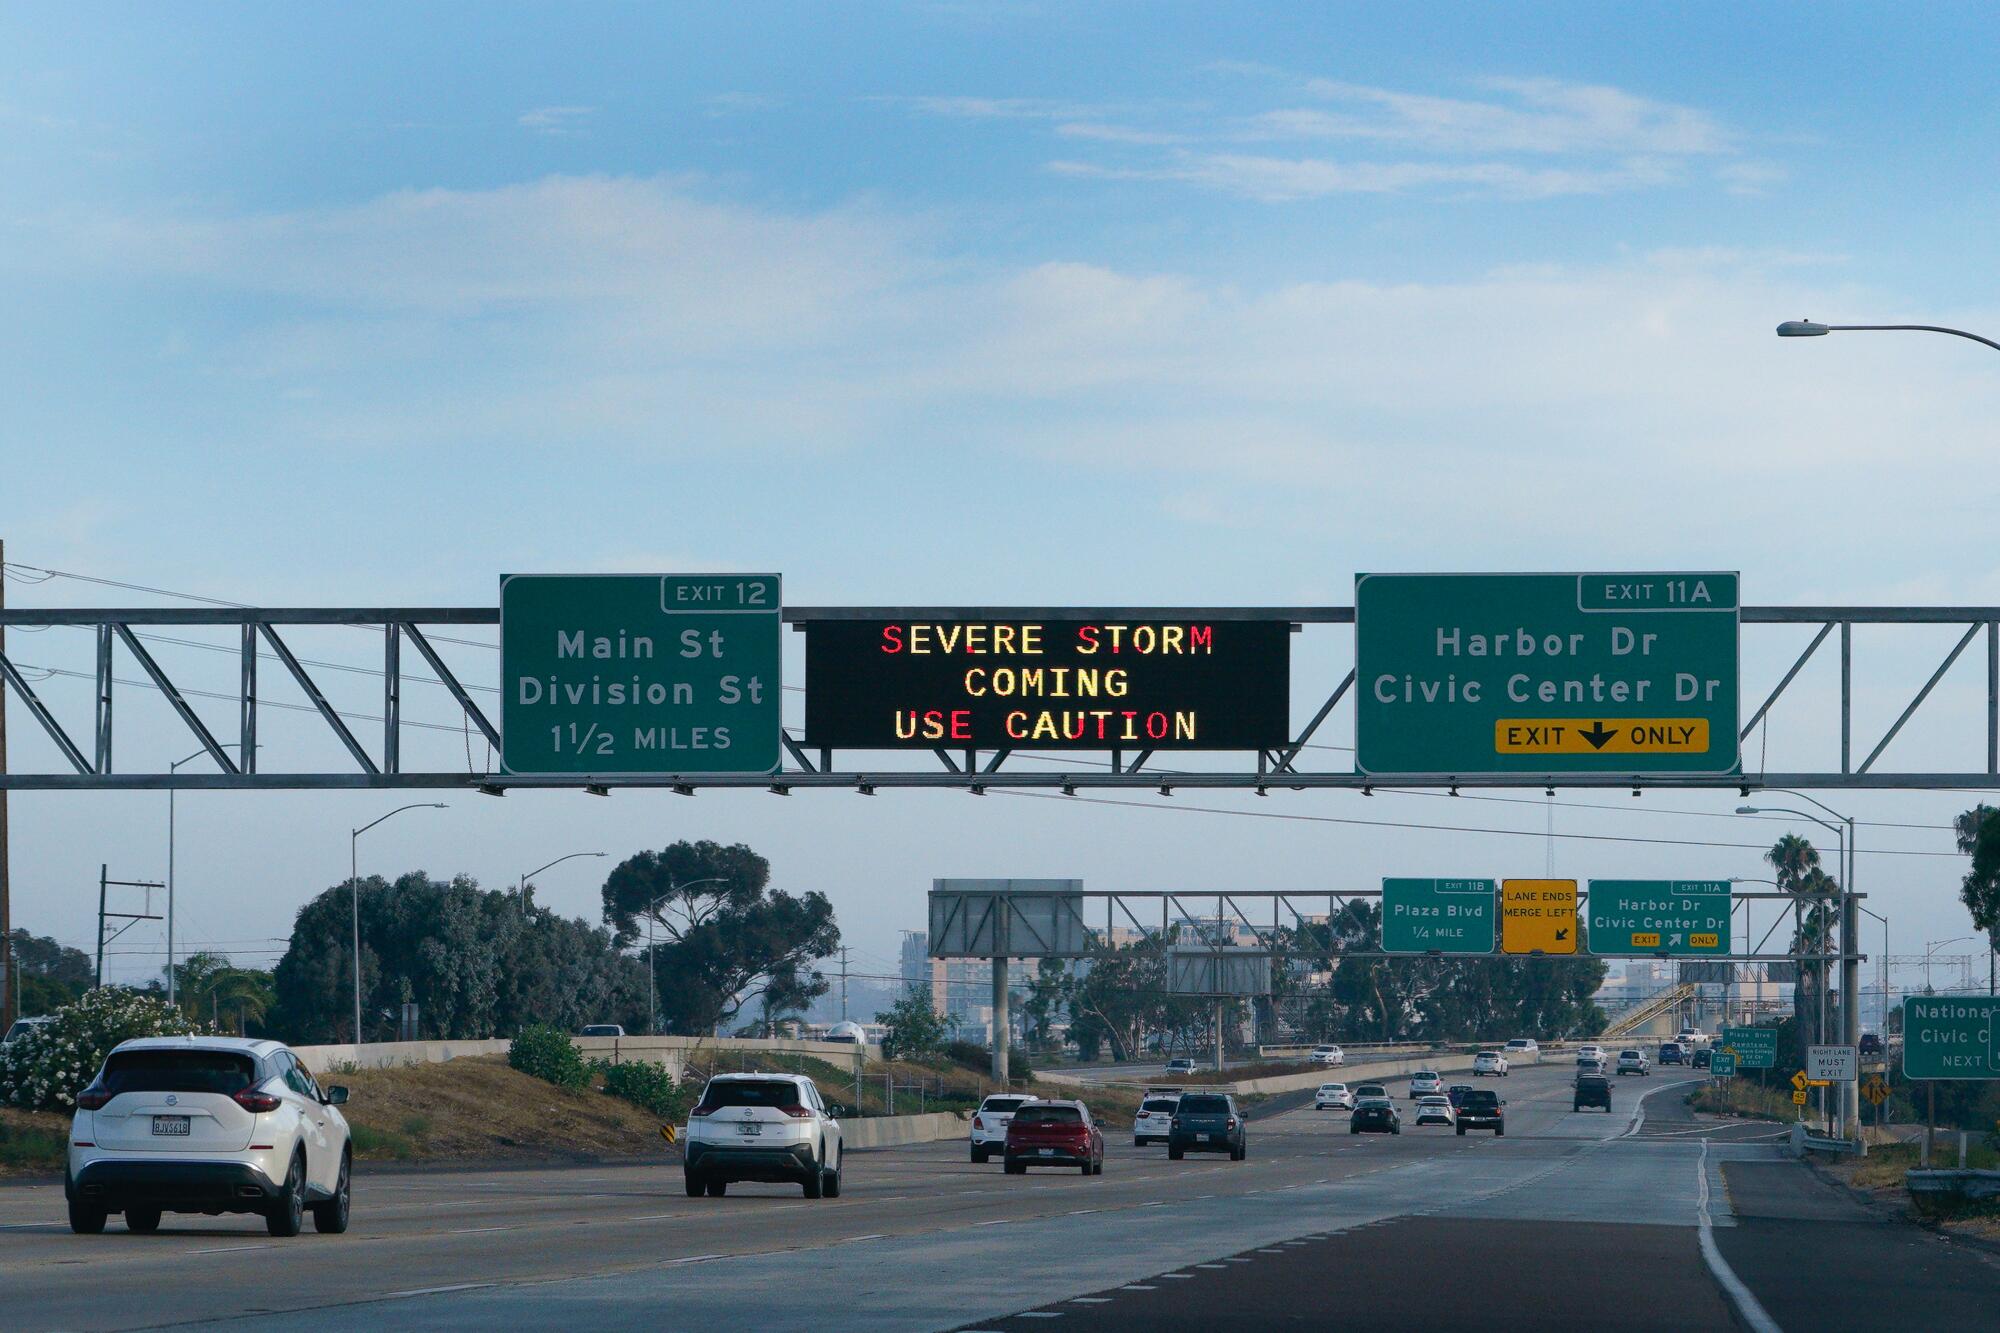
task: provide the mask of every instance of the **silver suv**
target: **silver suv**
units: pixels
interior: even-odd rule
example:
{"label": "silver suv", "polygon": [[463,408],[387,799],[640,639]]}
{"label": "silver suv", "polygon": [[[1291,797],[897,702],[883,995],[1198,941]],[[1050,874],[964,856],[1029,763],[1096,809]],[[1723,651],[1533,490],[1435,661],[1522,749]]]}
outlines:
{"label": "silver suv", "polygon": [[685,1183],[687,1196],[722,1197],[731,1182],[799,1183],[806,1198],[839,1198],[844,1157],[838,1107],[824,1102],[810,1077],[782,1074],[725,1074],[711,1078],[698,1105],[691,1110],[685,1142]]}

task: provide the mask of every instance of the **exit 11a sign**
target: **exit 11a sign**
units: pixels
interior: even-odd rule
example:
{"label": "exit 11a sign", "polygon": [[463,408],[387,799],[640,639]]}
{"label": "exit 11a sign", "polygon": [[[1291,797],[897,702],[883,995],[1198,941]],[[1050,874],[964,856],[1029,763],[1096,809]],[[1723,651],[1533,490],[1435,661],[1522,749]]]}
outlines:
{"label": "exit 11a sign", "polygon": [[1731,951],[1732,887],[1728,880],[1689,881],[1591,880],[1588,897],[1588,936],[1592,953],[1604,956],[1673,955],[1680,956],[1727,955]]}
{"label": "exit 11a sign", "polygon": [[1382,905],[1382,949],[1394,953],[1491,954],[1495,943],[1495,882],[1489,879],[1384,878]]}
{"label": "exit 11a sign", "polygon": [[1726,774],[1738,771],[1738,574],[1737,573],[1361,574],[1356,582],[1356,768],[1367,774]]}
{"label": "exit 11a sign", "polygon": [[780,763],[781,592],[779,575],[613,575],[509,575],[500,580],[502,767],[511,774],[655,775],[775,772]]}

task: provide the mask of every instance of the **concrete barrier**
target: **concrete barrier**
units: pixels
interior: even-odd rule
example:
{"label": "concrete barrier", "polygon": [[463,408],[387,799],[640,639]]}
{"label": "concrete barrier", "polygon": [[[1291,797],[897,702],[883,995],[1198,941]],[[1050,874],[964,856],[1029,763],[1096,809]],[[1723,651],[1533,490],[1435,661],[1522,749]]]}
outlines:
{"label": "concrete barrier", "polygon": [[[850,1070],[858,1050],[866,1061],[880,1061],[880,1047],[804,1040],[665,1036],[573,1037],[586,1059],[607,1059],[614,1063],[642,1060],[665,1065],[678,1079],[690,1064],[727,1063],[726,1054],[738,1052],[806,1055]],[[508,1053],[511,1039],[479,1039],[475,1040],[370,1043],[357,1049],[352,1043],[293,1047],[300,1060],[317,1075],[343,1067],[379,1069],[438,1063],[466,1057]]]}
{"label": "concrete barrier", "polygon": [[1358,1083],[1387,1081],[1425,1068],[1441,1073],[1471,1071],[1474,1057],[1467,1055],[1416,1055],[1388,1060],[1361,1062],[1291,1075],[1284,1075],[1220,1084],[1186,1084],[1188,1091],[1219,1091],[1238,1095],[1279,1093],[1313,1089],[1326,1082],[1344,1082],[1351,1088]]}
{"label": "concrete barrier", "polygon": [[963,1138],[968,1132],[969,1116],[958,1111],[913,1115],[844,1119],[840,1122],[844,1149],[872,1149]]}

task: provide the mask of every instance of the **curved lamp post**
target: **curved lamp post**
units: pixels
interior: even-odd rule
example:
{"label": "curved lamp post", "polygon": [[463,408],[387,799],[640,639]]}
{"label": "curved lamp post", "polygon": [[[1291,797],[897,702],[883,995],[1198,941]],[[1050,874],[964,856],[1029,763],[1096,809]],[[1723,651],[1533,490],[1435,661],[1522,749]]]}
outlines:
{"label": "curved lamp post", "polygon": [[449,807],[442,803],[413,803],[393,810],[371,822],[351,831],[350,848],[350,878],[354,995],[354,1040],[358,1059],[364,1039],[362,1024],[362,990],[360,945],[358,915],[358,837],[396,815],[412,809],[426,808],[445,809]]}
{"label": "curved lamp post", "polygon": [[1878,324],[1833,325],[1807,320],[1790,320],[1777,325],[1777,336],[1787,338],[1824,336],[1835,331],[1919,331],[1951,335],[1980,343],[2000,352],[2000,343],[1975,333],[1949,327],[1918,324]]}

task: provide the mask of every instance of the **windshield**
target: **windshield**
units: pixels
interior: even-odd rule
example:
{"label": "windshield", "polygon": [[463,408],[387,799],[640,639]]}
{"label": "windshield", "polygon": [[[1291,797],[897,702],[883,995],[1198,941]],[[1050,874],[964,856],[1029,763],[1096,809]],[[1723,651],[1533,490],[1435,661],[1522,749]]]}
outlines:
{"label": "windshield", "polygon": [[753,1107],[786,1108],[801,1105],[797,1085],[781,1081],[732,1080],[710,1082],[697,1110],[705,1113],[728,1107]]}
{"label": "windshield", "polygon": [[250,1086],[254,1079],[255,1061],[248,1053],[210,1050],[140,1050],[113,1053],[108,1059],[101,1079],[104,1089],[114,1095],[127,1092],[187,1092],[232,1094]]}
{"label": "windshield", "polygon": [[1013,1125],[1077,1125],[1082,1123],[1082,1114],[1076,1107],[1047,1105],[1028,1105],[1019,1110],[1013,1117]]}

